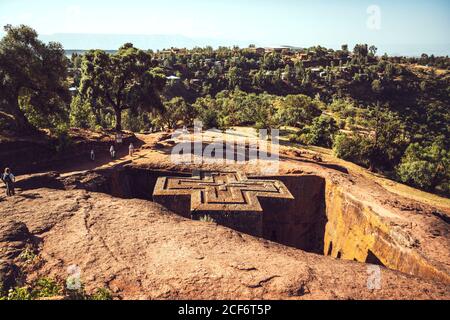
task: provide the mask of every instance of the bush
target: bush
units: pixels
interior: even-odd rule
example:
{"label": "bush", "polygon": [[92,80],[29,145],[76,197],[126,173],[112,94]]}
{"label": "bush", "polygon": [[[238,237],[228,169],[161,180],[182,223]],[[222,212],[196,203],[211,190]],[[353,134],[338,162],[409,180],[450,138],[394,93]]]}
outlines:
{"label": "bush", "polygon": [[150,113],[144,112],[137,112],[131,109],[128,109],[123,112],[122,119],[122,125],[123,129],[128,130],[134,132],[142,132],[149,131],[152,126],[153,122],[156,118],[160,121],[158,124],[156,120],[156,122],[160,127],[164,127],[163,123],[160,118],[152,116]]}
{"label": "bush", "polygon": [[291,133],[293,134],[289,134],[288,137],[289,142],[296,143],[301,143],[299,135],[297,134]]}
{"label": "bush", "polygon": [[349,130],[353,131],[357,130],[357,122],[355,118],[350,116],[345,119],[345,125]]}
{"label": "bush", "polygon": [[61,295],[66,295],[69,299],[76,300],[112,300],[112,295],[108,289],[102,288],[97,289],[93,294],[89,295],[85,292],[83,285],[77,290],[66,290],[55,281],[55,280],[47,278],[41,278],[30,285],[10,289],[8,292],[4,292],[4,288],[2,287],[2,283],[0,283],[0,300],[30,300],[53,297]]}
{"label": "bush", "polygon": [[280,104],[278,112],[279,114],[280,124],[289,126],[293,126],[298,127],[306,124],[310,124],[313,119],[321,114],[320,105],[316,100],[314,100],[307,96],[303,95],[288,95],[287,97],[280,101]]}
{"label": "bush", "polygon": [[105,288],[100,288],[96,290],[96,292],[89,297],[89,300],[112,300],[112,296],[109,290]]}
{"label": "bush", "polygon": [[333,142],[333,137],[339,129],[334,119],[326,115],[322,115],[314,119],[312,125],[305,128],[300,136],[300,141],[305,144],[326,147],[331,147]]}
{"label": "bush", "polygon": [[75,290],[71,290],[67,289],[66,292],[67,296],[72,300],[112,300],[112,295],[108,289],[104,288],[98,288],[94,293],[90,295],[86,292],[83,284],[81,284],[80,288],[79,288]]}
{"label": "bush", "polygon": [[345,160],[350,161],[363,166],[369,166],[369,161],[367,156],[368,152],[368,148],[370,141],[366,138],[362,137],[358,135],[354,135],[348,136],[344,134],[339,134],[335,136],[333,143],[333,151],[337,157]]}
{"label": "bush", "polygon": [[192,105],[188,103],[181,97],[176,97],[164,102],[164,111],[158,115],[159,121],[163,126],[166,126],[171,129],[176,128],[179,122],[183,122],[183,125],[190,126],[193,122],[196,116],[196,109]]}
{"label": "bush", "polygon": [[24,286],[20,287],[12,288],[6,293],[1,288],[0,293],[0,300],[32,300],[34,299],[51,297],[60,295],[64,292],[61,286],[57,284],[57,282],[51,279],[45,278],[39,279],[30,286]]}
{"label": "bush", "polygon": [[52,129],[52,133],[55,135],[57,140],[55,146],[54,145],[55,150],[57,153],[61,153],[65,151],[70,148],[73,142],[70,136],[69,137],[68,129],[67,125],[59,125],[54,129]]}
{"label": "bush", "polygon": [[37,281],[32,291],[32,297],[35,298],[41,298],[57,296],[61,294],[62,294],[62,287],[56,283],[53,279],[44,278],[37,280]]}
{"label": "bush", "polygon": [[28,287],[16,287],[18,288],[11,289],[9,290],[7,295],[3,297],[2,296],[2,300],[32,300],[33,297],[32,296]]}
{"label": "bush", "polygon": [[419,188],[433,191],[439,186],[442,192],[448,193],[449,188],[450,174],[448,169],[450,166],[450,151],[445,149],[443,143],[436,142],[429,146],[423,146],[417,143],[410,144],[404,154],[399,165],[397,166],[396,171],[400,181]]}
{"label": "bush", "polygon": [[6,294],[5,293],[5,289],[3,281],[0,278],[0,300],[4,300]]}
{"label": "bush", "polygon": [[36,254],[33,251],[33,250],[28,247],[26,247],[21,253],[19,256],[20,259],[26,262],[31,262],[36,258]]}
{"label": "bush", "polygon": [[199,114],[199,120],[203,122],[204,129],[217,128],[219,127],[218,113],[213,110],[209,109],[206,110],[203,110],[203,112]]}

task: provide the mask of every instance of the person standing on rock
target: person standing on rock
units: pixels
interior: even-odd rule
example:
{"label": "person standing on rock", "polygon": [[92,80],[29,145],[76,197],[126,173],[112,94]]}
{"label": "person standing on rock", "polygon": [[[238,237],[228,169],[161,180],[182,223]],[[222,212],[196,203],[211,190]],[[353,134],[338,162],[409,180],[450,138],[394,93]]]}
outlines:
{"label": "person standing on rock", "polygon": [[6,187],[6,194],[7,196],[11,196],[15,195],[14,185],[15,181],[15,176],[12,174],[10,169],[8,168],[6,168],[4,173],[1,177],[1,180],[5,183]]}

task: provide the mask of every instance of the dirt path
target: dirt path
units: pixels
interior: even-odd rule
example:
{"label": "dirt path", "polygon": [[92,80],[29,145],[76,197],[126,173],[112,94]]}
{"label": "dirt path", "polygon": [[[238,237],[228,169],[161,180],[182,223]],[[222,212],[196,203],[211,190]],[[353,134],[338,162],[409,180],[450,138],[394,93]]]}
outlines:
{"label": "dirt path", "polygon": [[[93,162],[90,158],[87,153],[84,161],[75,160],[72,162],[65,162],[55,166],[50,167],[35,173],[39,173],[53,171],[59,172],[62,176],[66,176],[86,171],[100,169],[104,169],[116,167],[131,163],[135,160],[145,157],[163,134],[159,133],[154,134],[136,134],[137,142],[133,143],[135,150],[134,154],[131,158],[129,154],[128,144],[123,144],[118,147],[115,145],[116,154],[116,158],[112,159],[109,153],[109,145],[105,146],[104,150],[96,150],[96,158]],[[29,175],[24,175],[18,176],[18,179],[28,177]]]}

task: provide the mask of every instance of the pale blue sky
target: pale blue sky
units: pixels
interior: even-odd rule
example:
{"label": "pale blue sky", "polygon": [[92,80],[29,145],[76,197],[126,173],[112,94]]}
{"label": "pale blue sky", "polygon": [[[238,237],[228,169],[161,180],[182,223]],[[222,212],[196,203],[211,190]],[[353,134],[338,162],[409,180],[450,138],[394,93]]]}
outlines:
{"label": "pale blue sky", "polygon": [[[113,0],[0,0],[0,24],[29,24],[41,34],[66,33],[148,34],[174,34],[195,37],[217,38],[248,42],[263,45],[287,45],[307,46],[319,44],[327,46],[336,46],[343,43],[370,43],[392,52],[404,48],[419,48],[424,51],[431,51],[438,47],[446,53],[450,55],[450,0],[369,0],[204,0],[172,0],[168,1],[138,0],[117,1]],[[373,4],[378,5],[381,10],[381,30],[374,30],[367,27],[368,14],[366,9]]]}

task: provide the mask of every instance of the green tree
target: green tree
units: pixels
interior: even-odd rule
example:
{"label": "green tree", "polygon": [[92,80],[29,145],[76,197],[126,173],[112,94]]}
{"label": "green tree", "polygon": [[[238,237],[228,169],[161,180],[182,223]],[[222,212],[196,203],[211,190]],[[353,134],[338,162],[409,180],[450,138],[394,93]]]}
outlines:
{"label": "green tree", "polygon": [[369,164],[368,157],[371,141],[365,137],[355,134],[349,135],[343,134],[339,134],[335,136],[333,143],[333,151],[337,157],[345,160],[350,161],[362,166],[368,166]]}
{"label": "green tree", "polygon": [[375,46],[373,45],[369,47],[369,52],[371,56],[375,56],[378,50],[379,49]]}
{"label": "green tree", "polygon": [[359,56],[357,57],[363,58],[367,57],[367,56],[369,52],[368,45],[366,44],[356,44],[354,48],[354,55]]}
{"label": "green tree", "polygon": [[306,127],[300,137],[300,140],[304,143],[310,145],[314,145],[326,147],[328,148],[332,146],[334,136],[339,130],[335,120],[327,115],[322,115],[314,119],[311,125]]}
{"label": "green tree", "polygon": [[196,115],[195,110],[192,106],[185,101],[182,97],[174,97],[170,101],[164,102],[164,110],[160,115],[162,122],[166,125],[171,129],[175,128],[178,122],[182,121],[186,125],[191,125]]}
{"label": "green tree", "polygon": [[380,80],[377,79],[373,81],[371,87],[373,92],[378,94],[382,92],[383,88]]}
{"label": "green tree", "polygon": [[71,57],[71,61],[72,65],[73,68],[77,69],[81,68],[82,58],[83,57],[77,54],[78,53],[73,53]]}
{"label": "green tree", "polygon": [[256,129],[266,129],[270,140],[271,134],[273,129],[279,128],[280,124],[279,114],[277,112],[274,106],[274,101],[273,97],[267,94],[261,95],[260,96],[257,102],[254,107],[255,107],[254,120]]}
{"label": "green tree", "polygon": [[19,129],[25,131],[32,129],[29,117],[37,113],[41,114],[43,119],[52,118],[48,115],[63,114],[70,99],[66,83],[68,62],[61,44],[52,42],[46,44],[39,40],[36,31],[29,27],[24,25],[17,27],[8,25],[4,28],[7,34],[0,40],[0,100],[6,102],[0,104],[1,111],[13,116]]}
{"label": "green tree", "polygon": [[318,116],[322,113],[319,107],[318,102],[305,95],[289,95],[283,99],[280,104],[279,110],[278,110],[281,123],[284,125],[299,127],[310,124],[314,118]]}
{"label": "green tree", "polygon": [[218,111],[216,107],[216,101],[209,96],[205,96],[207,97],[198,98],[193,105],[194,108],[199,120],[203,122],[204,129],[217,128],[219,127]]}
{"label": "green tree", "polygon": [[397,115],[386,108],[384,109],[377,106],[368,112],[368,117],[367,122],[369,127],[372,131],[368,138],[370,142],[367,157],[368,155],[369,168],[372,172],[375,168],[382,169],[390,169],[397,164],[404,150],[405,139],[404,136],[404,126]]}
{"label": "green tree", "polygon": [[230,68],[228,73],[226,75],[228,82],[229,88],[231,88],[240,87],[242,84],[242,80],[241,69],[235,66],[235,67]]}
{"label": "green tree", "polygon": [[155,67],[149,54],[136,48],[131,44],[126,44],[120,48],[116,54],[109,54],[100,50],[91,51],[85,54],[82,65],[82,77],[80,85],[80,92],[94,105],[100,108],[111,108],[115,114],[115,129],[120,131],[122,127],[122,111],[129,109],[146,111],[157,110],[162,110],[163,106],[160,97],[160,93],[164,87],[166,82],[165,77],[161,69]]}
{"label": "green tree", "polygon": [[398,167],[396,168],[396,172],[401,181],[416,187],[431,191],[435,191],[436,187],[441,186],[444,191],[448,193],[450,190],[449,186],[450,180],[450,151],[445,149],[443,142],[435,142],[429,146],[424,146],[417,143],[413,143],[409,145],[404,154]]}
{"label": "green tree", "polygon": [[334,151],[339,158],[345,159],[367,167],[372,171],[376,169],[386,170],[390,170],[399,162],[404,149],[406,140],[404,137],[404,126],[396,115],[389,111],[376,107],[367,112],[366,121],[369,132],[365,132],[348,135],[339,135],[335,138],[334,145]]}
{"label": "green tree", "polygon": [[95,122],[95,117],[92,111],[90,106],[87,102],[82,100],[81,96],[77,95],[72,100],[70,108],[70,127],[87,128],[95,128],[96,123]]}

